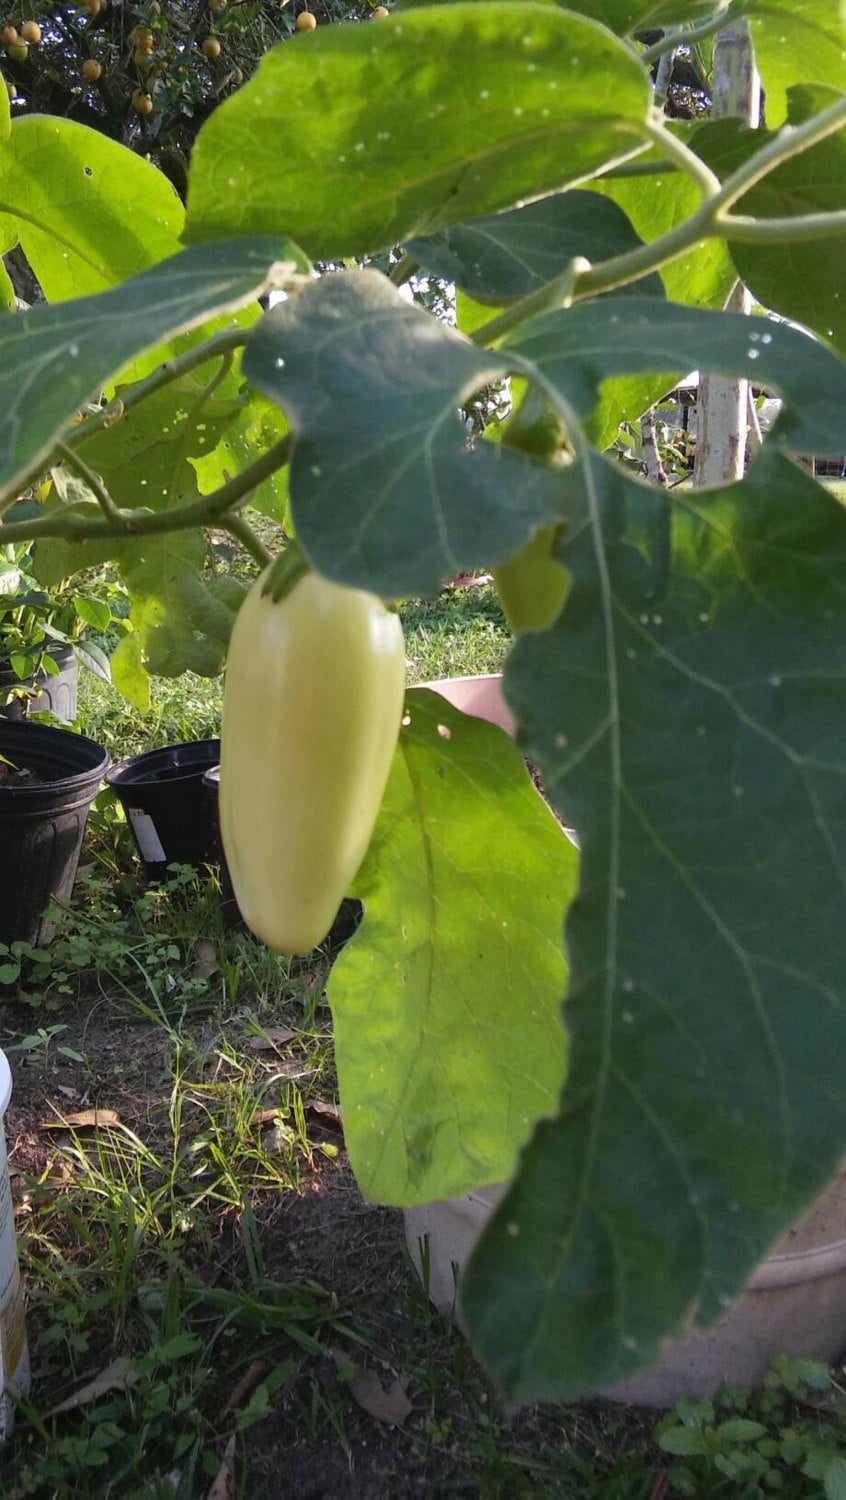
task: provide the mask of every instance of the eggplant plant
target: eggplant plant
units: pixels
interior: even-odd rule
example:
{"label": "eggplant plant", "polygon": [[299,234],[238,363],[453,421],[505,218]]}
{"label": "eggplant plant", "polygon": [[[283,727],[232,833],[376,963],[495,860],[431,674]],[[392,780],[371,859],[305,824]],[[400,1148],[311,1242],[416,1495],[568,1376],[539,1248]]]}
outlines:
{"label": "eggplant plant", "polygon": [[[511,1401],[589,1393],[652,1362],[663,1336],[716,1320],[773,1241],[832,1177],[846,1144],[846,510],[807,463],[845,447],[846,34],[839,0],[575,0],[572,5],[455,0],[301,34],[268,52],[252,80],[210,114],[190,159],[187,208],[153,165],[77,123],[33,115],[13,119],[0,89],[0,248],[21,245],[48,301],[0,318],[0,495],[4,542],[33,542],[45,586],[111,560],[132,596],[132,624],[111,665],[116,682],[143,704],[146,673],[219,672],[242,589],[204,571],[204,527],[227,529],[263,567],[270,559],[243,512],[247,502],[282,523],[323,577],[391,599],[432,594],[446,577],[484,566],[507,578],[514,637],[503,678],[520,748],[423,693],[411,696],[378,821],[355,885],[366,919],[333,969],[330,987],[349,1152],[364,1193],[389,1204],[412,1204],[505,1178],[511,1183],[464,1276],[463,1313],[475,1349]],[[740,481],[708,490],[651,486],[618,460],[615,438],[692,370],[744,377],[781,400],[780,414]],[[667,120],[654,80],[668,54],[695,57],[706,77],[714,39],[728,20],[748,26],[765,93],[765,121],[754,130],[731,118]],[[512,416],[494,433],[468,437],[460,407],[499,382],[510,382]],[[455,327],[407,297],[432,277],[456,287]],[[520,751],[540,767],[550,803],[578,835],[578,856],[525,778]],[[738,276],[771,318],[723,311]],[[58,463],[78,481],[71,495],[45,481]],[[265,313],[256,299],[274,288],[286,295]],[[38,514],[18,507],[37,484]]]}

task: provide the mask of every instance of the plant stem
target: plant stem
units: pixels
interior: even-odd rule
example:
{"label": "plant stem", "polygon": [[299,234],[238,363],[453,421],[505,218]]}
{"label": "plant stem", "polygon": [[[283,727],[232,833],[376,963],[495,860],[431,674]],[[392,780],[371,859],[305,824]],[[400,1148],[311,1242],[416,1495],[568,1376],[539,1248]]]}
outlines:
{"label": "plant stem", "polygon": [[58,442],[53,454],[60,458],[81,477],[95,497],[105,517],[122,532],[127,530],[125,517],[99,477],[70,446],[63,442]]}
{"label": "plant stem", "polygon": [[261,540],[243,516],[237,513],[224,517],[222,525],[242,546],[262,569],[271,562],[274,556]]}
{"label": "plant stem", "polygon": [[638,54],[640,61],[648,66],[670,50],[678,46],[694,46],[701,40],[705,40],[726,25],[731,18],[732,10],[731,0],[719,0],[718,12],[698,25],[686,31],[676,28],[668,29],[661,40],[647,47]]}
{"label": "plant stem", "polygon": [[419,268],[419,264],[408,252],[403,252],[400,259],[391,269],[388,274],[388,279],[395,285],[399,287],[409,280]]}
{"label": "plant stem", "polygon": [[755,244],[767,244],[780,243],[782,235],[789,236],[790,243],[808,242],[829,237],[838,237],[846,235],[846,210],[841,210],[803,216],[799,218],[785,217],[760,220],[745,216],[719,215],[716,225],[721,236],[732,242]]}
{"label": "plant stem", "polygon": [[172,532],[192,527],[222,524],[227,512],[245,503],[254,489],[288,461],[291,435],[287,434],[259,458],[217,490],[187,505],[163,512],[153,512],[143,508],[119,510],[120,530],[115,522],[105,517],[90,518],[58,511],[36,520],[6,524],[3,529],[3,542],[34,540],[42,537],[56,537],[71,541],[107,539],[118,535],[147,536]]}
{"label": "plant stem", "polygon": [[698,185],[706,199],[714,198],[719,194],[721,187],[720,180],[702,159],[669,130],[661,118],[656,116],[646,122],[646,132],[652,142],[665,151],[668,158]]}
{"label": "plant stem", "polygon": [[621,178],[661,175],[678,170],[677,163],[666,158],[642,161],[636,160],[626,161],[601,173],[594,181],[601,182]]}
{"label": "plant stem", "polygon": [[572,301],[576,283],[590,268],[590,264],[584,257],[576,256],[568,265],[563,273],[513,304],[502,312],[469,334],[471,341],[482,347],[489,347],[505,338],[509,333],[532,317],[568,306]]}
{"label": "plant stem", "polygon": [[[577,300],[632,282],[668,263],[703,240],[712,237],[732,237],[731,217],[724,211],[779,166],[829,137],[846,124],[846,99],[840,99],[826,110],[797,127],[786,126],[725,181],[716,195],[708,198],[688,220],[655,241],[597,264],[579,278],[576,293]],[[811,234],[804,233],[804,217],[758,221],[754,234],[756,243],[786,244],[839,232],[840,214],[806,216],[816,221]],[[740,219],[738,225],[738,239],[742,240],[748,231],[748,221]]]}
{"label": "plant stem", "polygon": [[120,396],[108,404],[102,411],[80,423],[67,434],[67,441],[75,446],[83,442],[89,437],[120,420],[126,412],[157,391],[215,357],[233,352],[247,344],[251,331],[247,329],[227,329],[213,335],[203,343],[170,360],[165,361],[146,377],[130,387]]}
{"label": "plant stem", "polygon": [[[840,98],[835,103],[798,126],[785,125],[751,158],[725,180],[719,194],[718,210],[723,210],[729,207],[777,167],[826,139],[846,125],[846,98]],[[796,220],[791,219],[782,222],[794,224]]]}

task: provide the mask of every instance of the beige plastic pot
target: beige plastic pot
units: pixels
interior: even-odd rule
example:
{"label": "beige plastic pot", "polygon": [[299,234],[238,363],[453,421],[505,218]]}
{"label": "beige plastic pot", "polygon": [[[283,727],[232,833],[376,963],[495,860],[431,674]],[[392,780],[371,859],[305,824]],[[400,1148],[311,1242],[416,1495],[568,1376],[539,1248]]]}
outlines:
{"label": "beige plastic pot", "polygon": [[[805,1216],[778,1243],[756,1271],[746,1289],[713,1328],[666,1341],[659,1363],[649,1370],[601,1393],[607,1397],[632,1404],[670,1406],[683,1396],[703,1400],[724,1384],[754,1384],[763,1377],[772,1353],[834,1361],[846,1347],[846,1170],[842,1170]],[[426,1280],[431,1301],[443,1312],[455,1305],[456,1280],[504,1188],[494,1184],[461,1197],[405,1210],[405,1231],[410,1254]]]}
{"label": "beige plastic pot", "polygon": [[513,738],[516,731],[515,720],[502,694],[502,674],[487,674],[474,677],[459,677],[428,682],[419,685],[437,692],[454,707],[471,716],[480,718],[497,725]]}
{"label": "beige plastic pot", "polygon": [[[608,1397],[633,1404],[672,1406],[682,1395],[702,1400],[723,1384],[753,1384],[761,1379],[774,1352],[834,1361],[846,1346],[846,1164],[809,1212],[781,1239],[754,1274],[748,1286],[715,1327],[666,1342],[659,1362],[651,1369],[602,1393]],[[492,1184],[463,1196],[405,1210],[405,1233],[411,1256],[426,1280],[431,1300],[443,1312],[455,1305],[456,1280],[505,1186]],[[513,735],[514,721],[501,694],[501,677],[491,676],[426,683],[462,711],[493,721]]]}

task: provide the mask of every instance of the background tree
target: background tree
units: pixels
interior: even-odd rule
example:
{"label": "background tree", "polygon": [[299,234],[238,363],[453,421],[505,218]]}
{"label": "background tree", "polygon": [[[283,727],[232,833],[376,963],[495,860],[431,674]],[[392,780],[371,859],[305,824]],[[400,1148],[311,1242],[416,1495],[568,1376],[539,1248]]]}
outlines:
{"label": "background tree", "polygon": [[131,5],[109,0],[58,0],[46,10],[29,0],[10,0],[2,14],[3,69],[15,113],[55,114],[84,123],[149,157],[164,170],[184,198],[187,159],[196,133],[215,106],[251,76],[261,57],[274,45],[295,35],[301,16],[313,14],[318,26],[340,20],[371,19],[371,5],[335,0],[243,0],[143,0]]}

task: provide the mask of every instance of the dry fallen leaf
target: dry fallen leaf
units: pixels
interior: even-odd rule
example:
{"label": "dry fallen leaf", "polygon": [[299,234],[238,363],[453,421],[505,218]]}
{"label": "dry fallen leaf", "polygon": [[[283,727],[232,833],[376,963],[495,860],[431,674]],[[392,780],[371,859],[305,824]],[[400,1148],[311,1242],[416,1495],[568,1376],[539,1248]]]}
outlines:
{"label": "dry fallen leaf", "polygon": [[100,1128],[114,1126],[120,1124],[120,1116],[116,1111],[109,1109],[101,1109],[93,1108],[62,1116],[58,1114],[55,1119],[40,1122],[40,1129],[88,1128],[93,1127]]}
{"label": "dry fallen leaf", "polygon": [[102,1396],[110,1391],[124,1389],[132,1380],[132,1360],[127,1356],[119,1356],[90,1381],[46,1414],[43,1421],[56,1414],[73,1410],[98,1400]]}
{"label": "dry fallen leaf", "polygon": [[247,1047],[253,1051],[274,1051],[279,1046],[292,1040],[296,1034],[292,1029],[281,1027],[267,1027],[262,1035],[250,1037],[247,1042]]}
{"label": "dry fallen leaf", "polygon": [[66,1085],[58,1084],[57,1086],[57,1090],[70,1100],[78,1100],[80,1096],[79,1090]]}
{"label": "dry fallen leaf", "polygon": [[227,1443],[220,1469],[207,1493],[206,1500],[236,1500],[236,1488],[234,1466],[236,1447],[236,1441],[234,1433]]}
{"label": "dry fallen leaf", "polygon": [[206,939],[198,939],[194,946],[194,953],[195,961],[193,967],[193,973],[201,978],[208,978],[219,971],[219,966],[216,948],[212,942]]}
{"label": "dry fallen leaf", "polygon": [[329,1122],[342,1127],[343,1123],[343,1114],[341,1106],[310,1098],[303,1101],[303,1108],[323,1117]]}
{"label": "dry fallen leaf", "polygon": [[377,1420],[391,1426],[401,1427],[414,1408],[406,1393],[407,1380],[394,1377],[387,1389],[383,1386],[378,1374],[375,1370],[358,1367],[341,1352],[333,1349],[332,1354],[338,1370],[352,1370],[352,1375],[345,1383],[356,1401],[366,1412]]}

